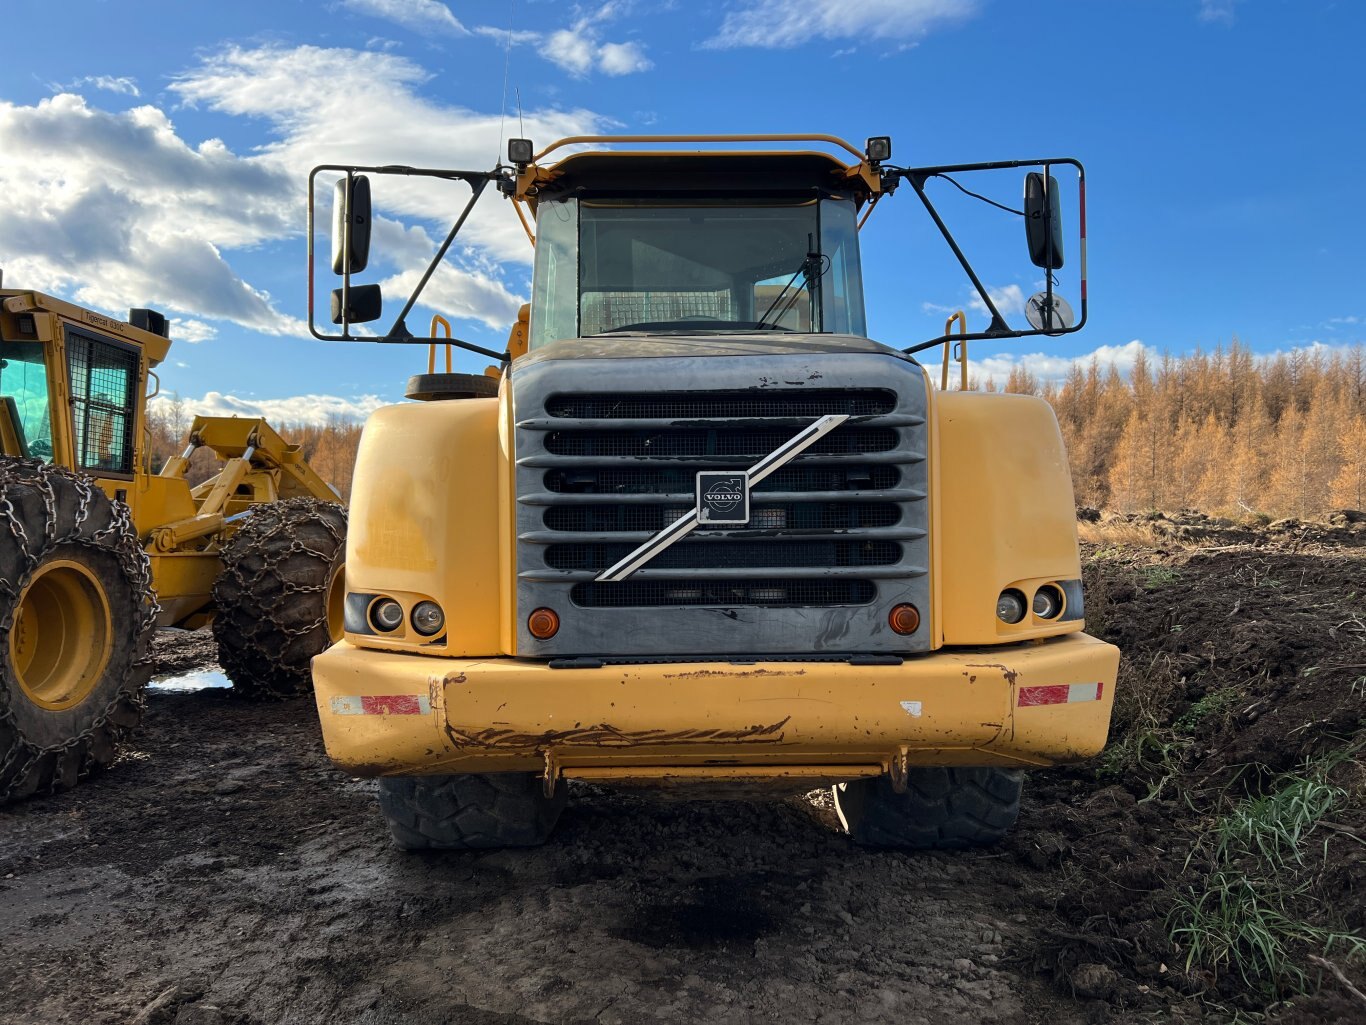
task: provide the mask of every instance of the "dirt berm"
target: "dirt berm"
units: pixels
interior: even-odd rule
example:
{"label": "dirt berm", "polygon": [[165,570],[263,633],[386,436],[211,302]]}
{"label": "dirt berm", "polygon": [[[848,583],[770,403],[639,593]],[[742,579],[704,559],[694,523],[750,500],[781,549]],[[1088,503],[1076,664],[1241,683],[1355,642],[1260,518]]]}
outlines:
{"label": "dirt berm", "polygon": [[[341,776],[325,761],[311,704],[245,705],[226,690],[151,694],[145,726],[115,768],[69,793],[6,808],[0,825],[0,1023],[301,1023],[746,1022],[1046,1023],[1218,1021],[1264,1012],[1280,1023],[1366,1021],[1366,1008],[1331,970],[1366,990],[1366,962],[1342,936],[1363,930],[1366,817],[1359,747],[1366,701],[1366,562],[1351,537],[1298,542],[1262,531],[1248,541],[1176,539],[1122,523],[1126,544],[1109,542],[1090,524],[1088,613],[1093,630],[1122,644],[1127,658],[1111,751],[1091,765],[1032,776],[1019,829],[1000,850],[917,856],[858,849],[838,833],[823,799],[774,804],[680,803],[579,785],[551,843],[533,851],[413,855],[392,850],[375,808],[374,784]],[[1261,885],[1259,854],[1213,842],[1211,830],[1299,778],[1321,780],[1327,796],[1259,894],[1280,902],[1284,960],[1259,963],[1237,948],[1222,960],[1208,935],[1182,932],[1184,905],[1232,873]],[[164,634],[157,645],[161,671],[184,671],[213,657],[204,636]],[[1195,936],[1202,952],[1186,970]]]}

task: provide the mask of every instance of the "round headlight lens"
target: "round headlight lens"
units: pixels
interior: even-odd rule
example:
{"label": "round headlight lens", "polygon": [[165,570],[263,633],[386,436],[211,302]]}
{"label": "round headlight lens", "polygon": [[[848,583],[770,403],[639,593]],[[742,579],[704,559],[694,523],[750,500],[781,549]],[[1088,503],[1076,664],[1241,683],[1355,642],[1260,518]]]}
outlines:
{"label": "round headlight lens", "polygon": [[376,602],[371,606],[370,619],[373,626],[377,629],[384,632],[390,632],[396,629],[403,623],[403,610],[399,603],[393,599],[385,598]]}
{"label": "round headlight lens", "polygon": [[1032,601],[1032,610],[1035,615],[1044,619],[1053,619],[1059,615],[1063,607],[1063,598],[1059,589],[1052,585],[1044,585],[1037,590]]}
{"label": "round headlight lens", "polygon": [[1024,596],[1020,591],[1012,588],[1004,591],[1000,594],[996,608],[996,615],[1002,621],[1008,624],[1018,624],[1023,618],[1027,608]]}
{"label": "round headlight lens", "polygon": [[444,626],[444,614],[440,607],[434,602],[425,600],[418,603],[413,609],[411,618],[414,629],[423,636],[431,636],[437,634]]}

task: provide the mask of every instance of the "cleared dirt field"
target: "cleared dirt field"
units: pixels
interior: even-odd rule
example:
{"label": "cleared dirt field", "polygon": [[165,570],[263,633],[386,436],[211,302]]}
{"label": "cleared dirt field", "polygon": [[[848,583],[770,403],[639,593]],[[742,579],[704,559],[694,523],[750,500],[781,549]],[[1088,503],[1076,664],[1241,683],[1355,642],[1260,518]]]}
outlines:
{"label": "cleared dirt field", "polygon": [[[1366,696],[1366,566],[1357,530],[1176,538],[1160,525],[1115,545],[1093,530],[1087,556],[1091,629],[1122,644],[1127,658],[1112,749],[1096,764],[1032,776],[1019,829],[1003,849],[945,856],[863,851],[841,836],[821,795],[775,804],[672,802],[578,784],[552,842],[536,851],[410,855],[391,848],[374,803],[374,784],[340,775],[325,761],[311,704],[245,705],[225,689],[151,693],[144,727],[115,769],[68,794],[29,801],[0,814],[0,1023],[783,1022],[1066,1023],[1223,1020],[1243,1012],[1283,1022],[1366,1021],[1366,1008],[1315,954],[1366,989],[1366,963],[1347,940],[1324,943],[1316,928],[1346,935],[1365,928],[1366,833],[1360,748]],[[1258,854],[1216,848],[1209,832],[1251,801],[1283,791],[1287,775],[1323,778],[1327,804],[1269,879],[1287,920],[1308,927],[1286,939],[1286,958],[1245,979],[1247,961],[1188,960],[1196,933],[1178,934],[1183,905],[1230,873],[1258,880]],[[202,668],[213,658],[208,635],[165,634],[157,644],[160,673]]]}

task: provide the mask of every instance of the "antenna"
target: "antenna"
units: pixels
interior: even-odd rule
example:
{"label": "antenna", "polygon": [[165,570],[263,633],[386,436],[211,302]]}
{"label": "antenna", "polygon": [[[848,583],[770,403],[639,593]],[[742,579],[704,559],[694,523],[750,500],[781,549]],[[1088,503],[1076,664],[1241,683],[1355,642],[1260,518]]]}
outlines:
{"label": "antenna", "polygon": [[515,91],[519,122],[519,137],[526,138],[526,135],[524,127],[522,106],[520,98],[520,89],[516,86]]}
{"label": "antenna", "polygon": [[510,65],[510,58],[513,41],[513,37],[515,14],[515,0],[510,0],[509,9],[509,25],[505,45],[505,62],[500,119],[499,139],[495,159],[495,165],[501,165],[503,160],[503,146],[505,133],[506,105]]}

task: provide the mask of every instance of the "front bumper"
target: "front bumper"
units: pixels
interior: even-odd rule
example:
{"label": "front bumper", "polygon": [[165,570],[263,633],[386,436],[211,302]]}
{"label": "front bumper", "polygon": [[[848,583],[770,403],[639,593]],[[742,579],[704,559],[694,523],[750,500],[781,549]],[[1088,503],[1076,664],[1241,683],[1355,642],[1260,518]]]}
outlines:
{"label": "front bumper", "polygon": [[1117,648],[1082,633],[1020,645],[943,651],[890,667],[817,662],[707,663],[609,666],[598,669],[557,669],[516,658],[452,659],[382,652],[339,643],[313,660],[314,688],[328,754],[340,768],[360,776],[537,771],[556,777],[643,779],[769,777],[853,778],[913,765],[1044,766],[1083,759],[1099,752],[1106,740],[1119,656]]}

